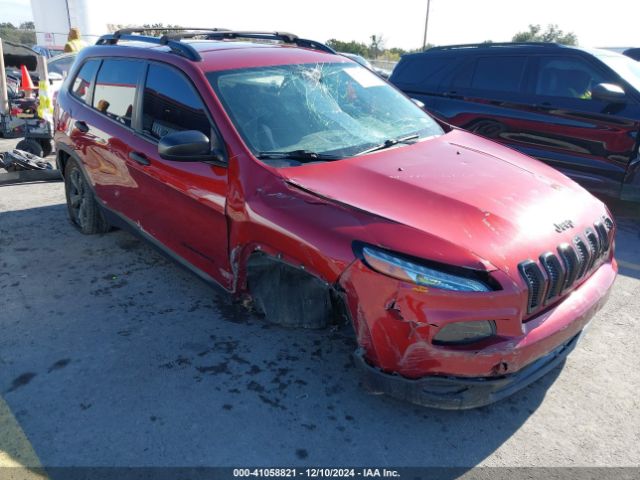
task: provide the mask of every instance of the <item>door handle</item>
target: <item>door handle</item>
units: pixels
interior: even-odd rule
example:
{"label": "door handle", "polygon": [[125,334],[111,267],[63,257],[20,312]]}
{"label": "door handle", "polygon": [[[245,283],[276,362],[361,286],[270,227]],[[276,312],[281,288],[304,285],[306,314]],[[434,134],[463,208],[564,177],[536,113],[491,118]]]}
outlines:
{"label": "door handle", "polygon": [[130,152],[128,156],[132,160],[142,165],[150,165],[150,161],[148,159],[143,153],[137,152]]}
{"label": "door handle", "polygon": [[87,133],[89,130],[89,128],[87,124],[83,121],[77,120],[74,124],[75,128],[79,130],[79,131],[83,133]]}

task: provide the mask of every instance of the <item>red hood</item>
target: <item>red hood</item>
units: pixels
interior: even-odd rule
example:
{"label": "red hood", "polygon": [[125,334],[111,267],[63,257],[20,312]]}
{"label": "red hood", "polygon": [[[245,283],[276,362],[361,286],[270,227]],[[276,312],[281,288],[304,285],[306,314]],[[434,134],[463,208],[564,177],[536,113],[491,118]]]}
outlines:
{"label": "red hood", "polygon": [[[570,179],[542,163],[492,142],[462,131],[455,130],[445,135],[417,143],[339,161],[283,169],[279,172],[291,183],[321,196],[414,228],[461,247],[508,273],[521,261],[527,258],[535,259],[543,252],[555,249],[560,243],[568,241],[606,213],[604,205]],[[429,245],[403,245],[402,238],[389,238],[383,241],[384,245],[395,250],[429,258]],[[557,232],[555,226],[569,219],[575,227],[562,233]]]}

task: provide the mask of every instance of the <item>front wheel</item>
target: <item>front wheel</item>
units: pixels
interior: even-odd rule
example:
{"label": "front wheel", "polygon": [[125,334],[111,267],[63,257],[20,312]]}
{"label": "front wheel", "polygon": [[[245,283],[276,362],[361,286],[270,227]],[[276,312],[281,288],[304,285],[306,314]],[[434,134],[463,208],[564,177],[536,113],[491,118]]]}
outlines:
{"label": "front wheel", "polygon": [[70,158],[65,169],[65,189],[68,212],[71,221],[74,226],[84,234],[94,234],[107,232],[110,228],[103,215],[86,178],[76,160]]}

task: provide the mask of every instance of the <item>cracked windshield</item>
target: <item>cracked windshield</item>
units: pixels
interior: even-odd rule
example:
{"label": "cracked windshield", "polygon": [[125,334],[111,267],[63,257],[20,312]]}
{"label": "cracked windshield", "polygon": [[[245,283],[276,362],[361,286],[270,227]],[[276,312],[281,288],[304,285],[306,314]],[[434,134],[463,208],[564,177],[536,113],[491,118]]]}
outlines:
{"label": "cracked windshield", "polygon": [[208,78],[244,140],[257,157],[265,161],[286,159],[293,160],[276,166],[296,165],[300,162],[333,160],[365,153],[442,134],[440,126],[417,106],[369,70],[351,63],[324,63],[275,66],[209,73]]}

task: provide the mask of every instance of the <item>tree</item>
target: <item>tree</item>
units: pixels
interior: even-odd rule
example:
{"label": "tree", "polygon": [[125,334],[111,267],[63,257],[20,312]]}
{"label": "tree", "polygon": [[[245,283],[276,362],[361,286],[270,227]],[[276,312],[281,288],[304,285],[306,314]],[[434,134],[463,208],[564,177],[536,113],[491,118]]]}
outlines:
{"label": "tree", "polygon": [[576,34],[572,32],[566,33],[559,29],[558,25],[552,24],[547,25],[546,30],[542,31],[541,24],[533,25],[529,24],[529,31],[519,32],[515,34],[512,39],[513,42],[553,42],[568,45],[577,45],[578,40]]}
{"label": "tree", "polygon": [[142,28],[147,28],[154,29],[148,32],[145,32],[146,35],[155,36],[161,36],[168,33],[176,33],[176,30],[167,30],[170,29],[181,29],[181,26],[177,25],[173,25],[169,24],[165,26],[163,23],[156,23],[152,24],[144,24]]}
{"label": "tree", "polygon": [[368,54],[368,46],[364,43],[353,41],[346,42],[335,39],[330,39],[325,43],[330,47],[339,52],[350,53],[355,54],[366,57]]}
{"label": "tree", "polygon": [[369,45],[369,56],[375,59],[378,58],[379,54],[384,50],[384,45],[386,41],[381,34],[375,35],[370,36],[371,41]]}
{"label": "tree", "polygon": [[[141,28],[151,29],[144,33],[144,34],[148,36],[155,36],[159,37],[165,34],[170,33],[175,33],[181,31],[182,27],[178,25],[173,25],[169,24],[165,26],[163,23],[155,23],[153,24],[143,24]],[[108,24],[107,27],[109,31],[114,32],[121,29],[133,27],[131,25],[115,24]]]}
{"label": "tree", "polygon": [[20,24],[20,28],[16,28],[11,22],[2,22],[0,25],[0,38],[15,43],[31,46],[36,43],[36,37],[34,29],[33,22],[24,22]]}

